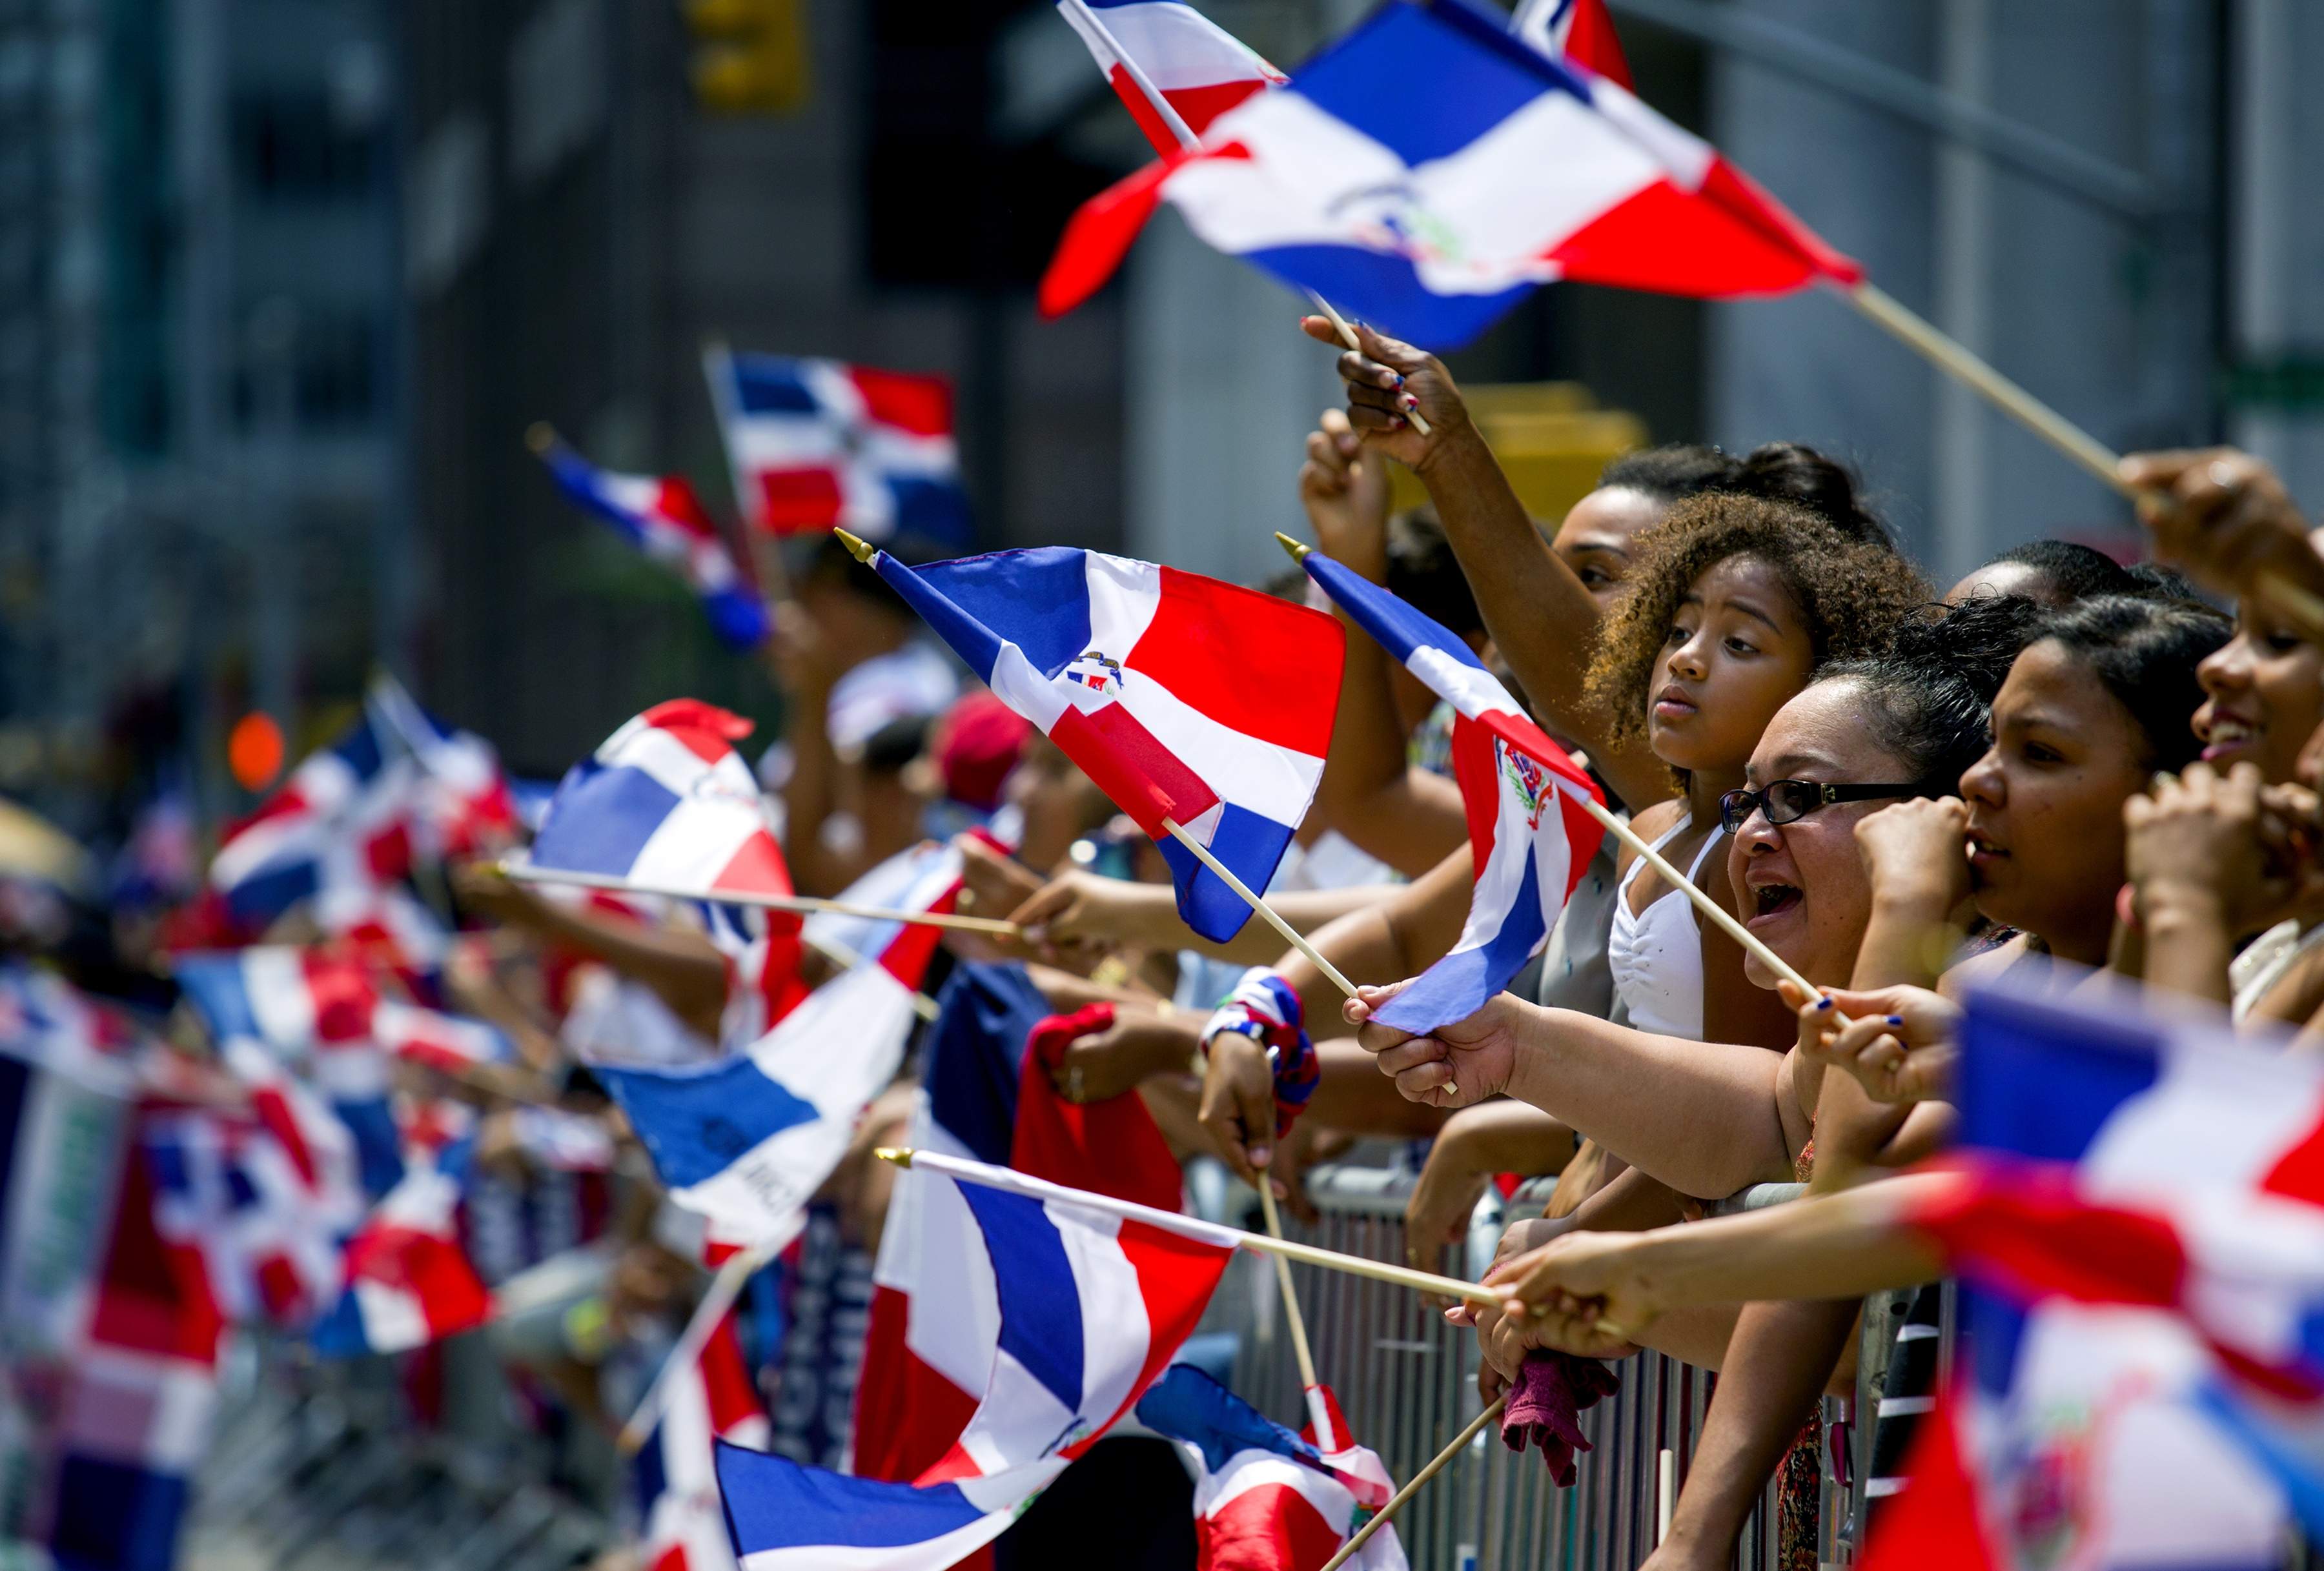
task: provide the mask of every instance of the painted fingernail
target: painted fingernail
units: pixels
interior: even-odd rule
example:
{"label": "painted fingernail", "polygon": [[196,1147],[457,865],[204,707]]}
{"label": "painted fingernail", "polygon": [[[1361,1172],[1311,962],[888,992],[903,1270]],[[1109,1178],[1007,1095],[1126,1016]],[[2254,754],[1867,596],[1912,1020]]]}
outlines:
{"label": "painted fingernail", "polygon": [[1416,396],[1406,393],[1401,396],[1400,402],[1402,407],[1407,409],[1418,409],[1419,402]]}
{"label": "painted fingernail", "polygon": [[1404,428],[1407,423],[1401,416],[1391,416],[1388,420],[1388,428],[1392,430]]}
{"label": "painted fingernail", "polygon": [[1886,1017],[1886,1023],[1894,1026],[1901,1026],[1905,1023],[1901,1015],[1892,1015]]}
{"label": "painted fingernail", "polygon": [[1833,1000],[1829,997],[1824,997],[1818,1001],[1815,1006],[1819,1011],[1828,1011],[1833,1007]]}
{"label": "painted fingernail", "polygon": [[1391,385],[1401,389],[1405,384],[1406,379],[1399,373],[1391,373]]}

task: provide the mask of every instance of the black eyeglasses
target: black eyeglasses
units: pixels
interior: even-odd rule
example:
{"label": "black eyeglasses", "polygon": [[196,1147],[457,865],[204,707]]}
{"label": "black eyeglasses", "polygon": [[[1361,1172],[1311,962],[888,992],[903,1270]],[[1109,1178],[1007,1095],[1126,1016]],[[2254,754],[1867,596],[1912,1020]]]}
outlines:
{"label": "black eyeglasses", "polygon": [[1797,779],[1775,780],[1760,790],[1739,789],[1722,795],[1719,804],[1721,824],[1729,833],[1738,833],[1755,811],[1763,812],[1771,826],[1791,823],[1826,806],[1840,803],[1893,798],[1914,797],[1926,794],[1922,785],[1836,785]]}

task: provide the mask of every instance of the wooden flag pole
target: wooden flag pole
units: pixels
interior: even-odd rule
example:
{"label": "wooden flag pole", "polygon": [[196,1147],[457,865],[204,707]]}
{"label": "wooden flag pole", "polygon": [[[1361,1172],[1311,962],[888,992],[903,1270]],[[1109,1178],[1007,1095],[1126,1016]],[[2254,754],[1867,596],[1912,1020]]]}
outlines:
{"label": "wooden flag pole", "polygon": [[[2129,500],[2140,501],[2142,490],[2126,482],[2119,473],[2120,456],[1999,372],[1986,360],[1867,280],[1838,289],[1858,311],[1940,368],[1964,382],[2093,476]],[[2310,638],[2324,638],[2324,601],[2298,585],[2272,575],[2263,581],[2269,598],[2302,623]]]}
{"label": "wooden flag pole", "polygon": [[1018,925],[1006,920],[929,912],[915,912],[870,906],[813,896],[768,895],[732,891],[691,889],[653,885],[613,876],[593,874],[504,860],[493,865],[503,876],[521,882],[561,885],[675,899],[802,913],[824,913],[875,921],[891,921],[1010,937],[1020,934]]}
{"label": "wooden flag pole", "polygon": [[[1273,1256],[1273,1264],[1286,1308],[1292,1346],[1318,1449],[1328,1453],[1341,1448],[1341,1443],[1322,1395],[1311,1347],[1287,1259],[1279,1254]],[[1275,1240],[1284,1241],[1277,1204],[1271,1191],[1271,1176],[1262,1171],[1258,1190],[1267,1234]]]}
{"label": "wooden flag pole", "polygon": [[[1599,823],[1652,867],[1668,885],[1683,892],[1702,914],[1778,977],[1791,981],[1812,997],[1822,992],[1672,864],[1623,820],[1588,795],[1577,793],[1571,797]],[[1276,538],[1296,561],[1303,561],[1312,548],[1277,531]]]}
{"label": "wooden flag pole", "polygon": [[697,1363],[710,1335],[732,1307],[750,1276],[777,1252],[755,1246],[740,1251],[722,1264],[638,1406],[617,1437],[617,1451],[623,1458],[635,1455],[653,1430],[666,1404],[676,1374]]}
{"label": "wooden flag pole", "polygon": [[1501,1416],[1509,1398],[1506,1393],[1479,1413],[1453,1440],[1388,1501],[1323,1566],[1321,1571],[1338,1571],[1429,1481],[1443,1469],[1489,1423]]}
{"label": "wooden flag pole", "polygon": [[[802,932],[801,941],[845,969],[852,970],[871,963],[869,960],[844,944],[830,939],[811,935]],[[914,990],[911,996],[913,1007],[919,1018],[931,1023],[936,1019],[939,1012],[936,1000],[923,992]]]}
{"label": "wooden flag pole", "polygon": [[1162,819],[1163,827],[1213,873],[1350,998],[1357,997],[1356,986],[1243,881],[1173,819]]}
{"label": "wooden flag pole", "polygon": [[1468,1302],[1501,1306],[1506,1293],[1488,1286],[1216,1224],[1031,1178],[1010,1171],[905,1147],[882,1147],[875,1149],[875,1156],[908,1169],[921,1163],[958,1181],[975,1182],[1041,1199],[1054,1198],[1104,1214],[1145,1222],[1165,1230],[1224,1246],[1240,1247]]}
{"label": "wooden flag pole", "polygon": [[[1132,54],[1121,47],[1095,9],[1080,0],[1074,0],[1073,6],[1078,25],[1088,29],[1102,41],[1156,115],[1169,129],[1182,149],[1192,150],[1200,146],[1200,137],[1162,93]],[[1344,346],[1351,350],[1360,350],[1360,341],[1348,321],[1315,290],[1306,289],[1307,299],[1331,323]],[[1416,409],[1404,413],[1419,435],[1429,435],[1432,427]]]}

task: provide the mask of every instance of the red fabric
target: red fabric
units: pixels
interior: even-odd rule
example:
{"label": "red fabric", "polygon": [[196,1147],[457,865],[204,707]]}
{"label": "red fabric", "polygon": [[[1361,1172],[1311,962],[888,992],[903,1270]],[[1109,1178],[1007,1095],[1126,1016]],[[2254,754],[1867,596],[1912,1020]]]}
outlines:
{"label": "red fabric", "polygon": [[1314,1571],[1328,1563],[1342,1543],[1342,1535],[1299,1490],[1284,1484],[1266,1484],[1241,1491],[1208,1516],[1196,1515],[1199,1571]]}
{"label": "red fabric", "polygon": [[491,1296],[456,1241],[423,1228],[379,1223],[363,1229],[348,1243],[347,1271],[349,1281],[363,1280],[407,1291],[419,1300],[428,1328],[434,1337],[447,1337],[482,1324],[491,1314]]}
{"label": "red fabric", "polygon": [[1054,318],[1069,312],[1096,292],[1111,278],[1159,203],[1162,182],[1193,153],[1181,150],[1123,179],[1084,204],[1070,219],[1041,280],[1037,299],[1041,315]]}
{"label": "red fabric", "polygon": [[1952,1397],[1942,1393],[1915,1438],[1906,1465],[1906,1487],[1873,1513],[1865,1555],[1858,1563],[1858,1571],[1999,1571],[1978,1525],[1978,1492],[1960,1452]]}
{"label": "red fabric", "polygon": [[1182,1203],[1182,1175],[1174,1156],[1141,1098],[1131,1092],[1101,1102],[1078,1105],[1065,1101],[1049,1079],[1072,1043],[1111,1028],[1116,1016],[1112,1005],[1098,1002],[1068,1015],[1051,1016],[1037,1024],[1028,1037],[1020,1074],[1018,1109],[1009,1166],[1035,1177],[1175,1213]]}
{"label": "red fabric", "polygon": [[1564,43],[1566,59],[1629,90],[1635,87],[1624,52],[1604,0],[1578,0]]}
{"label": "red fabric", "polygon": [[1261,741],[1321,758],[1329,751],[1344,651],[1345,628],[1334,615],[1298,603],[1165,565],[1159,569],[1160,591],[1153,620],[1121,662],[1125,671],[1150,673],[1181,701],[1222,725]]}
{"label": "red fabric", "polygon": [[761,471],[757,476],[761,491],[759,514],[752,521],[760,529],[775,534],[805,533],[828,529],[839,520],[844,506],[838,472],[827,465],[803,469]]}
{"label": "red fabric", "polygon": [[942,1459],[973,1416],[982,1393],[965,1392],[910,1352],[906,1341],[909,1301],[906,1295],[887,1286],[875,1286],[870,1310],[866,1342],[856,1398],[853,1466],[858,1476],[891,1482],[909,1482]]}
{"label": "red fabric", "polygon": [[1185,825],[1209,810],[1220,801],[1211,786],[1119,703],[1105,704],[1089,713],[1069,705],[1050,730],[1050,740],[1153,840],[1170,839],[1161,822],[1167,817]]}
{"label": "red fabric", "polygon": [[1023,757],[1034,727],[1003,701],[990,693],[976,693],[960,699],[936,725],[933,748],[949,799],[988,813],[1000,807],[1003,785]]}
{"label": "red fabric", "polygon": [[1537,1351],[1527,1355],[1501,1419],[1501,1438],[1509,1449],[1521,1453],[1530,1445],[1538,1446],[1554,1483],[1563,1490],[1576,1481],[1575,1455],[1593,1448],[1579,1427],[1579,1413],[1619,1392],[1621,1383],[1611,1368],[1602,1362],[1554,1352]]}
{"label": "red fabric", "polygon": [[1701,190],[1690,192],[1663,179],[1618,204],[1571,234],[1546,253],[1567,280],[1688,297],[1711,299],[1784,293],[1827,277],[1849,285],[1861,280],[1861,270],[1853,261],[1833,251],[1723,159],[1715,159]]}
{"label": "red fabric", "polygon": [[953,434],[953,390],[949,380],[940,375],[909,373],[852,365],[846,371],[864,401],[865,417],[871,421],[923,436],[945,436]]}
{"label": "red fabric", "polygon": [[2092,1203],[2076,1194],[2071,1166],[2057,1163],[1987,1162],[1971,1166],[1968,1181],[1915,1208],[1907,1220],[1936,1239],[1960,1272],[2016,1300],[2052,1294],[2084,1302],[2167,1308],[2177,1305],[2189,1264],[2182,1243],[2169,1221],[2144,1213]]}
{"label": "red fabric", "polygon": [[665,731],[705,761],[715,765],[733,750],[731,744],[748,737],[755,727],[751,720],[696,699],[674,699],[659,703],[641,712],[639,721]]}
{"label": "red fabric", "polygon": [[2318,1205],[2324,1205],[2324,1125],[2319,1125],[2279,1158],[2261,1181],[2262,1191]]}
{"label": "red fabric", "polygon": [[154,1191],[145,1162],[134,1156],[124,1163],[111,1235],[93,1303],[89,1337],[95,1343],[214,1365],[224,1323],[209,1291],[208,1274],[196,1250],[166,1243],[153,1224]]}
{"label": "red fabric", "polygon": [[735,1429],[764,1416],[739,1342],[735,1315],[731,1309],[704,1342],[699,1365],[706,1398],[713,1433],[732,1439]]}
{"label": "red fabric", "polygon": [[719,538],[717,531],[689,482],[682,477],[669,476],[659,479],[655,510],[659,517],[673,527],[698,538],[715,540]]}

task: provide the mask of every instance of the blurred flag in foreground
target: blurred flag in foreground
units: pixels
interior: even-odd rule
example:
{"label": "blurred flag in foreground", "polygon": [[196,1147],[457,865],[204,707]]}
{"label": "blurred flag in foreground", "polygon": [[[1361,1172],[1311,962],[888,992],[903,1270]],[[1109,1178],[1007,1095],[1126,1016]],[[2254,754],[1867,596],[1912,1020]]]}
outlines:
{"label": "blurred flag in foreground", "polygon": [[601,470],[542,428],[534,447],[560,487],[571,500],[604,519],[647,556],[680,574],[696,593],[715,633],[739,648],[752,648],[765,639],[770,627],[765,604],[745,577],[690,484],[683,477],[627,474]]}
{"label": "blurred flag in foreground", "polygon": [[210,866],[210,882],[224,896],[234,917],[247,927],[263,927],[333,881],[384,882],[401,877],[411,867],[409,759],[375,716],[368,712],[328,747],[303,759],[285,784],[229,830]]}
{"label": "blurred flag in foreground", "polygon": [[[1266,1418],[1207,1374],[1187,1364],[1173,1365],[1138,1403],[1137,1416],[1148,1428],[1183,1445],[1194,1465],[1199,1571],[1317,1571],[1394,1493],[1386,1470],[1373,1453],[1345,1440],[1346,1428],[1334,1399],[1325,1409],[1342,1438],[1326,1453],[1313,1434],[1296,1434]],[[1402,1571],[1407,1563],[1392,1526],[1376,1533],[1351,1563],[1360,1571]]]}
{"label": "blurred flag in foreground", "polygon": [[705,368],[747,525],[779,536],[841,527],[876,541],[908,536],[955,547],[968,545],[972,533],[966,494],[959,482],[951,383],[943,377],[887,371],[832,361],[712,349],[706,352]]}
{"label": "blurred flag in foreground", "polygon": [[674,1376],[659,1421],[638,1455],[632,1475],[641,1519],[644,1571],[731,1571],[736,1563],[718,1491],[715,1463],[715,1444],[722,1441],[759,1452],[771,1443],[771,1426],[759,1401],[738,1338],[736,1316],[731,1310],[708,1335],[694,1367]]}
{"label": "blurred flag in foreground", "polygon": [[1250,907],[1163,827],[1174,821],[1252,889],[1263,891],[1314,798],[1336,713],[1344,636],[1335,619],[1309,608],[1175,568],[1071,548],[1051,547],[959,558],[916,570],[879,551],[872,565],[1001,699],[1039,729],[1156,841],[1172,871],[1181,918],[1214,942],[1231,939],[1249,918]]}
{"label": "blurred flag in foreground", "polygon": [[1167,154],[1199,138],[1213,120],[1253,94],[1287,80],[1279,70],[1182,0],[1056,0],[1059,12],[1085,43],[1099,68],[1157,152]]}
{"label": "blurred flag in foreground", "polygon": [[1376,1014],[1382,1023],[1417,1034],[1469,1016],[1503,988],[1541,947],[1598,849],[1604,831],[1581,804],[1603,801],[1587,774],[1538,727],[1456,634],[1319,551],[1302,557],[1306,572],[1353,620],[1455,712],[1451,751],[1465,808],[1474,864],[1471,909],[1454,947]]}
{"label": "blurred flag in foreground", "polygon": [[1960,1166],[1969,1181],[1910,1219],[1937,1237],[1964,1282],[1965,1379],[1919,1438],[1905,1493],[1875,1525],[1867,1566],[2277,1566],[2291,1518],[2312,1538],[2324,1533],[2324,1061],[2264,1052],[2219,1025],[2174,1024],[2144,996],[2109,1006],[2083,988],[2068,1005],[1991,990],[1972,996],[1961,1038]]}
{"label": "blurred flag in foreground", "polygon": [[492,1314],[492,1300],[460,1238],[459,1211],[474,1146],[471,1118],[456,1120],[462,1132],[436,1150],[415,1150],[402,1179],[375,1207],[346,1244],[344,1291],[311,1335],[318,1351],[332,1355],[396,1353],[414,1348],[479,1326]]}
{"label": "blurred flag in foreground", "polygon": [[851,1478],[727,1446],[719,1447],[719,1480],[739,1552],[752,1571],[852,1565],[937,1571],[1000,1534],[1063,1467],[1093,1446],[1162,1373],[1198,1320],[1236,1247],[1232,1233],[1197,1221],[1097,1198],[1001,1169],[927,1153],[915,1159],[956,1181],[972,1224],[965,1245],[982,1251],[990,1272],[972,1279],[955,1314],[987,1354],[982,1398],[955,1446],[911,1484]]}
{"label": "blurred flag in foreground", "polygon": [[1575,65],[1630,90],[1633,84],[1628,63],[1603,0],[1521,0],[1509,22],[1510,32],[1545,55]]}
{"label": "blurred flag in foreground", "polygon": [[1854,283],[1861,273],[1707,145],[1655,114],[1621,87],[1547,59],[1460,0],[1391,3],[1301,68],[1283,89],[1255,95],[1213,123],[1199,150],[1175,152],[1089,200],[1069,224],[1040,287],[1041,309],[1053,316],[1072,308],[1107,280],[1159,202],[1167,198],[1204,241],[1419,345],[1448,349],[1469,342],[1539,283],[1562,279],[1703,298],[1786,292],[1822,279]]}

